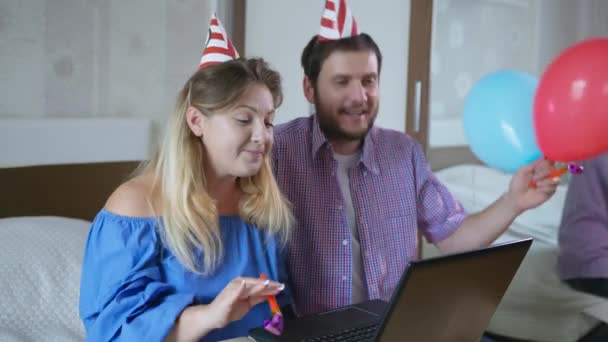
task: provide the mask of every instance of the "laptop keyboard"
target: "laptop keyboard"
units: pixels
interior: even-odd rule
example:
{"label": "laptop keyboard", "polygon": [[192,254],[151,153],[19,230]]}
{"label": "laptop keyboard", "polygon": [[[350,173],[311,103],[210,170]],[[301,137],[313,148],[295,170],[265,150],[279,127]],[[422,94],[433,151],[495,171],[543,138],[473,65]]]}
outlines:
{"label": "laptop keyboard", "polygon": [[306,342],[342,342],[371,341],[375,334],[378,328],[378,324],[374,324],[374,325],[357,328],[343,330],[332,334],[310,338],[303,340]]}

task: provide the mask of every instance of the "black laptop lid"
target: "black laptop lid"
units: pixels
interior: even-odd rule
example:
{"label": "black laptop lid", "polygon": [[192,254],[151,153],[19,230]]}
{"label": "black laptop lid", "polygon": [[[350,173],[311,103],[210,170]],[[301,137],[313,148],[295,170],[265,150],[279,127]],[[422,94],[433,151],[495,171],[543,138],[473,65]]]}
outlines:
{"label": "black laptop lid", "polygon": [[400,282],[393,295],[375,340],[382,342],[400,341],[451,342],[464,342],[479,341],[507,289],[532,243],[532,239],[526,239],[497,245],[482,249],[412,262]]}

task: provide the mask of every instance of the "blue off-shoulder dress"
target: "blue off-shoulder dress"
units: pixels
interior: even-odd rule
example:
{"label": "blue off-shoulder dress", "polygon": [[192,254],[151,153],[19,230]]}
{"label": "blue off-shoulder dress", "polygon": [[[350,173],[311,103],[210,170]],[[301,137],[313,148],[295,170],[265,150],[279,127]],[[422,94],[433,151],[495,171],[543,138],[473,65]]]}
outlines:
{"label": "blue off-shoulder dress", "polygon": [[[212,275],[206,276],[188,271],[164,245],[158,232],[158,219],[150,217],[124,217],[102,209],[94,220],[87,239],[83,263],[80,294],[80,316],[86,329],[87,341],[162,341],[170,332],[178,316],[189,305],[210,303],[231,280],[239,276],[258,277],[263,272],[271,279],[288,284],[283,254],[273,238],[250,223],[245,222],[238,216],[221,216],[219,220],[224,253],[222,264]],[[264,320],[271,317],[269,305],[265,302],[256,306],[243,318],[205,336],[201,341],[218,341],[247,335],[249,329],[262,325]],[[288,305],[291,301],[288,288],[276,298],[281,306]]]}

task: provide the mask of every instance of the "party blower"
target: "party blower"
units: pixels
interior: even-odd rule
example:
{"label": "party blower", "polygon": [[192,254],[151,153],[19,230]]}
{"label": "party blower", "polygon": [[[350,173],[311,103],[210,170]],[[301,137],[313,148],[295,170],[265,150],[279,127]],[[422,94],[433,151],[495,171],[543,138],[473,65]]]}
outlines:
{"label": "party blower", "polygon": [[[583,170],[584,169],[582,165],[578,165],[573,163],[570,163],[565,166],[558,168],[547,176],[546,179],[558,178],[565,174],[565,173],[569,172],[573,175],[577,175],[582,174]],[[537,183],[536,181],[532,181],[529,185],[530,188],[535,188],[537,187]]]}
{"label": "party blower", "polygon": [[[267,299],[269,303],[272,315],[270,319],[264,321],[264,329],[277,336],[282,334],[284,327],[284,318],[280,310],[280,308],[274,295],[268,295]],[[261,279],[267,280],[266,276],[263,272],[260,276]]]}

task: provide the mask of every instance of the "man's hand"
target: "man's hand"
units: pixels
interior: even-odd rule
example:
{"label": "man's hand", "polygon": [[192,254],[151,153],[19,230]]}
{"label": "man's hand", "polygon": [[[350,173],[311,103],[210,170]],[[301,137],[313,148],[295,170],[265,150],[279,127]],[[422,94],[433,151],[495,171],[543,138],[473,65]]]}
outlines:
{"label": "man's hand", "polygon": [[[516,213],[520,213],[526,210],[537,207],[545,202],[554,194],[559,183],[559,178],[547,178],[551,172],[555,170],[553,162],[541,159],[534,162],[519,169],[512,178],[506,198],[513,207]],[[537,187],[530,187],[532,181],[536,182]]]}

